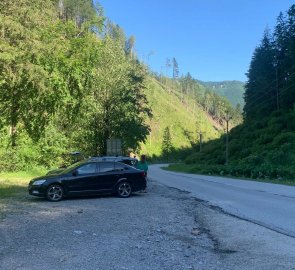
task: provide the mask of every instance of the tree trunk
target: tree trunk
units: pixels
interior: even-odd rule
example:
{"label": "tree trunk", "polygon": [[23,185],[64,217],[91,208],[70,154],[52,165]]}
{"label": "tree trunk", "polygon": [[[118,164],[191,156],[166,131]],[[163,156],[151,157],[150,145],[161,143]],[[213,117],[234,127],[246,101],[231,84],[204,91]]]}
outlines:
{"label": "tree trunk", "polygon": [[10,132],[11,138],[11,145],[12,147],[16,147],[17,134],[17,130],[18,114],[18,106],[15,104],[13,104],[11,112],[11,128]]}

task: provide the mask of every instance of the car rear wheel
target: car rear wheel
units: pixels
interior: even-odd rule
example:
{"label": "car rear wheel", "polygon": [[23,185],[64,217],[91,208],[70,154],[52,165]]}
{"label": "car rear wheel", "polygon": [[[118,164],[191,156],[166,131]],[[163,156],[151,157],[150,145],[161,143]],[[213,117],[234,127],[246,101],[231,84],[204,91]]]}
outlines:
{"label": "car rear wheel", "polygon": [[46,197],[49,201],[56,202],[62,200],[62,199],[64,196],[64,190],[62,186],[58,184],[54,184],[50,186],[49,186],[46,192]]}
{"label": "car rear wheel", "polygon": [[120,183],[119,184],[117,188],[117,192],[118,196],[122,198],[126,198],[130,196],[132,192],[132,187],[130,183],[125,181]]}

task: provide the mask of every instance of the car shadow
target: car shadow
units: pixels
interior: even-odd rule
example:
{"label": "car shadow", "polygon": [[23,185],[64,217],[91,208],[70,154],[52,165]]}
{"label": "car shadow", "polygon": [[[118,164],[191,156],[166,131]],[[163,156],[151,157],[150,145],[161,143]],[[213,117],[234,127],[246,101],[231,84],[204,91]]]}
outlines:
{"label": "car shadow", "polygon": [[[68,201],[87,200],[108,199],[115,199],[113,198],[121,199],[125,199],[140,198],[147,194],[141,193],[132,193],[132,195],[130,197],[126,198],[121,198],[114,194],[106,194],[90,195],[86,195],[76,196],[66,197],[61,200],[63,201]],[[51,202],[42,197],[28,197],[28,201],[33,202],[41,202],[56,203],[60,203],[58,202]]]}

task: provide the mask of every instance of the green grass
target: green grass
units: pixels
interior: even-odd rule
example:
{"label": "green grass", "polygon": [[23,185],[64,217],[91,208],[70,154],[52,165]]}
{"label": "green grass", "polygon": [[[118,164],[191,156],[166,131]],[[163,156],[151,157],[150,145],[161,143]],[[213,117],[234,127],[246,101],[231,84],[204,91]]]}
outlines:
{"label": "green grass", "polygon": [[153,118],[147,122],[151,126],[151,131],[145,143],[141,145],[141,152],[146,154],[149,156],[161,156],[162,152],[162,146],[163,134],[166,127],[170,127],[172,145],[176,149],[180,149],[188,147],[191,147],[191,141],[196,142],[198,138],[196,131],[196,120],[200,122],[205,135],[203,139],[207,141],[211,139],[218,138],[220,135],[214,128],[205,113],[197,106],[193,111],[193,99],[186,97],[186,101],[189,101],[189,109],[187,109],[185,104],[182,103],[175,93],[169,92],[169,87],[164,87],[161,85],[154,79],[150,79],[147,88],[146,93],[148,101],[153,111]]}
{"label": "green grass", "polygon": [[13,172],[15,173],[9,172],[1,172],[0,175],[0,219],[4,218],[8,214],[17,211],[19,203],[23,204],[25,198],[27,194],[27,187],[29,182],[32,178],[44,175],[47,170],[40,168],[28,171]]}
{"label": "green grass", "polygon": [[0,173],[0,198],[3,199],[14,197],[16,197],[22,193],[26,192],[27,186],[30,180],[35,177],[43,175],[46,171],[43,169],[37,169],[33,170],[24,172],[4,172]]}
{"label": "green grass", "polygon": [[279,179],[253,178],[246,177],[243,175],[240,176],[236,175],[229,175],[225,173],[226,169],[225,168],[227,167],[223,166],[215,166],[197,165],[199,166],[192,164],[193,165],[178,163],[180,164],[173,164],[168,167],[164,167],[163,169],[165,170],[179,172],[189,173],[194,174],[198,174],[223,177],[228,177],[233,179],[246,180],[261,182],[276,184],[286,185],[291,186],[295,186],[295,180],[285,179]]}

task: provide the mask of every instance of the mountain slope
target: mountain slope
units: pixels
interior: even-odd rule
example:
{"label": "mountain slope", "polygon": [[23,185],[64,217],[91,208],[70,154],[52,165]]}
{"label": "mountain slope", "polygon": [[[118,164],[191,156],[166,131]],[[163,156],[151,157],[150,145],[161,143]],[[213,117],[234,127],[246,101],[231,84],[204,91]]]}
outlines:
{"label": "mountain slope", "polygon": [[[192,105],[195,103],[192,99],[187,99],[185,105],[180,99],[176,92],[173,92],[171,89],[160,83],[155,78],[149,78],[146,91],[147,98],[153,112],[153,116],[149,123],[151,130],[146,142],[141,145],[141,152],[149,155],[150,156],[160,156],[162,152],[162,144],[164,129],[169,126],[171,134],[171,141],[174,148],[179,149],[186,147],[191,147],[192,143],[197,143],[199,139],[199,135],[196,131],[201,129],[204,134],[204,141],[206,141],[220,137],[221,131],[219,130],[220,126],[214,124],[207,114],[200,107]],[[190,106],[187,105],[189,102]]]}
{"label": "mountain slope", "polygon": [[220,95],[225,97],[230,101],[233,106],[237,106],[237,104],[240,104],[243,108],[244,104],[244,94],[245,90],[244,87],[244,83],[239,81],[224,81],[220,82],[199,82],[211,90]]}

